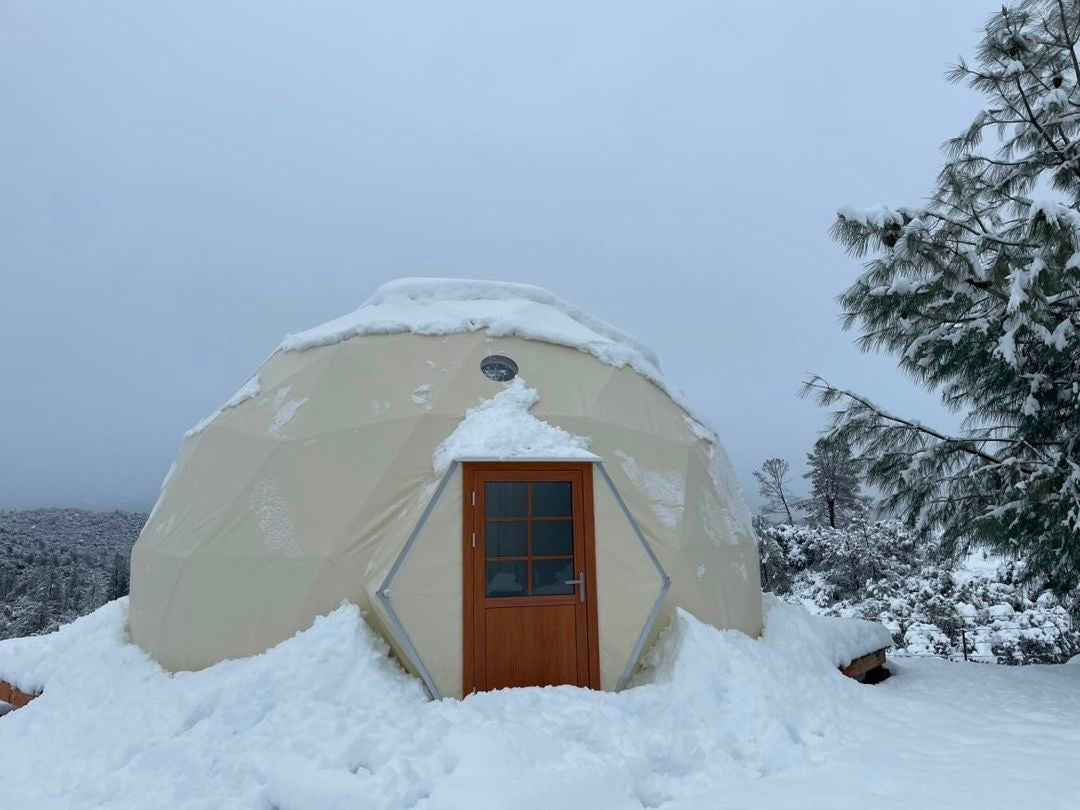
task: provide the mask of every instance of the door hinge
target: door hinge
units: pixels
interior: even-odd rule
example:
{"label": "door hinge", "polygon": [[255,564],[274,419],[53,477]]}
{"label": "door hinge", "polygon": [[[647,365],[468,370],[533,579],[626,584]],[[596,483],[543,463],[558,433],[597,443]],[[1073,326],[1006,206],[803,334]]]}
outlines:
{"label": "door hinge", "polygon": [[476,533],[472,531],[471,538],[471,542],[472,548],[476,549]]}
{"label": "door hinge", "polygon": [[476,492],[472,490],[471,497],[471,504],[474,508],[476,505]]}

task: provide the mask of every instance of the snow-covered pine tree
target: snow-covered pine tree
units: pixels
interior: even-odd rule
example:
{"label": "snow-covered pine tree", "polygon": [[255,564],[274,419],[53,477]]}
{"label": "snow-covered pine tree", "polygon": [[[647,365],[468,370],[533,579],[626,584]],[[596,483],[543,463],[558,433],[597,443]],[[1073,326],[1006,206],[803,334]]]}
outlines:
{"label": "snow-covered pine tree", "polygon": [[1005,7],[988,21],[974,64],[958,64],[949,78],[966,82],[986,96],[985,106],[965,132],[944,145],[947,160],[927,204],[920,208],[841,209],[832,233],[854,256],[872,255],[863,273],[841,298],[846,325],[859,327],[863,349],[891,352],[915,380],[940,394],[947,407],[967,415],[962,430],[954,436],[888,412],[860,393],[840,389],[815,376],[804,387],[824,404],[842,403],[831,434],[851,443],[868,463],[868,480],[889,493],[888,502],[917,527],[942,530],[946,548],[956,551],[980,542],[1025,560],[1027,575],[1063,592],[1080,582],[1080,285],[1080,16],[1080,0],[1032,0]]}
{"label": "snow-covered pine tree", "polygon": [[753,473],[759,484],[759,492],[764,499],[762,514],[780,516],[781,520],[789,524],[795,523],[792,511],[792,497],[788,489],[790,482],[790,465],[786,460],[779,458],[768,458],[762,463],[761,468]]}
{"label": "snow-covered pine tree", "polygon": [[113,556],[106,599],[111,601],[129,594],[129,558],[116,552]]}
{"label": "snow-covered pine tree", "polygon": [[807,457],[808,471],[804,476],[811,484],[810,496],[800,502],[800,508],[806,511],[812,523],[843,529],[856,521],[865,518],[867,510],[865,499],[861,493],[860,464],[852,455],[849,445],[844,439],[827,436],[817,440]]}

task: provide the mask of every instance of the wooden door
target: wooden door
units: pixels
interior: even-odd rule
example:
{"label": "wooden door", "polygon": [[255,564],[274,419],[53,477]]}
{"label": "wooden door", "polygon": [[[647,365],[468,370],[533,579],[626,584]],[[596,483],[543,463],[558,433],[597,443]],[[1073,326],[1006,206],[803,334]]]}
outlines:
{"label": "wooden door", "polygon": [[509,687],[566,684],[599,688],[599,681],[591,463],[465,463],[464,468],[464,693]]}

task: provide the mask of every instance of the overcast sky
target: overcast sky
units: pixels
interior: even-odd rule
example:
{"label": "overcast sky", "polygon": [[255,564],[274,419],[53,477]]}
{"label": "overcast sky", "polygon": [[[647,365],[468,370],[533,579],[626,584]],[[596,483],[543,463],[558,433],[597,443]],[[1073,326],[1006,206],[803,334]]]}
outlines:
{"label": "overcast sky", "polygon": [[783,455],[799,466],[826,414],[795,395],[804,373],[815,371],[926,421],[950,421],[886,359],[861,355],[838,324],[835,299],[859,269],[826,235],[839,205],[916,204],[929,190],[939,164],[938,144],[964,126],[980,105],[977,95],[942,80],[946,65],[971,52],[993,0],[880,2],[385,2],[72,2],[0,1],[0,506],[64,505],[148,509],[185,431],[236,389],[285,334],[353,309],[378,285],[394,276],[429,275],[515,280],[545,286],[654,346],[668,375],[718,428],[751,503],[757,500],[751,472],[765,456]]}

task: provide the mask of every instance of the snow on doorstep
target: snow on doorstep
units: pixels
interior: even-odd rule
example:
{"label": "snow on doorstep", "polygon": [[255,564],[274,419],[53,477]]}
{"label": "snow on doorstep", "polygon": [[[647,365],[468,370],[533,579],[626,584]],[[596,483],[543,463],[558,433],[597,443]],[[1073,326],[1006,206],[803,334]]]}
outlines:
{"label": "snow on doorstep", "polygon": [[248,400],[258,396],[261,392],[261,384],[258,375],[254,375],[246,382],[220,407],[206,417],[185,433],[185,438],[190,438],[200,433],[214,421],[223,411],[237,406]]}
{"label": "snow on doorstep", "polygon": [[598,460],[598,456],[588,451],[590,438],[577,436],[532,416],[528,410],[540,399],[536,389],[528,388],[522,377],[517,377],[493,397],[468,411],[455,430],[436,449],[433,455],[433,465],[436,475],[442,476],[453,461],[466,459],[479,460],[543,459],[554,460]]}
{"label": "snow on doorstep", "polygon": [[682,611],[664,633],[636,687],[617,694],[566,687],[501,690],[458,700],[428,701],[418,680],[403,673],[354,607],[345,605],[266,653],[171,677],[126,638],[127,600],[123,598],[46,636],[0,641],[0,675],[26,690],[44,686],[42,697],[0,719],[0,750],[5,751],[0,808],[277,808],[281,810],[342,810],[355,807],[500,810],[624,810],[733,807],[879,808],[946,807],[956,810],[1037,806],[1045,810],[1073,808],[1080,755],[1075,736],[1080,723],[1080,666],[1001,668],[918,660],[892,664],[898,675],[878,687],[863,687],[836,672],[836,653],[818,646],[838,624],[818,624],[794,605],[768,604],[763,639],[708,627]]}

